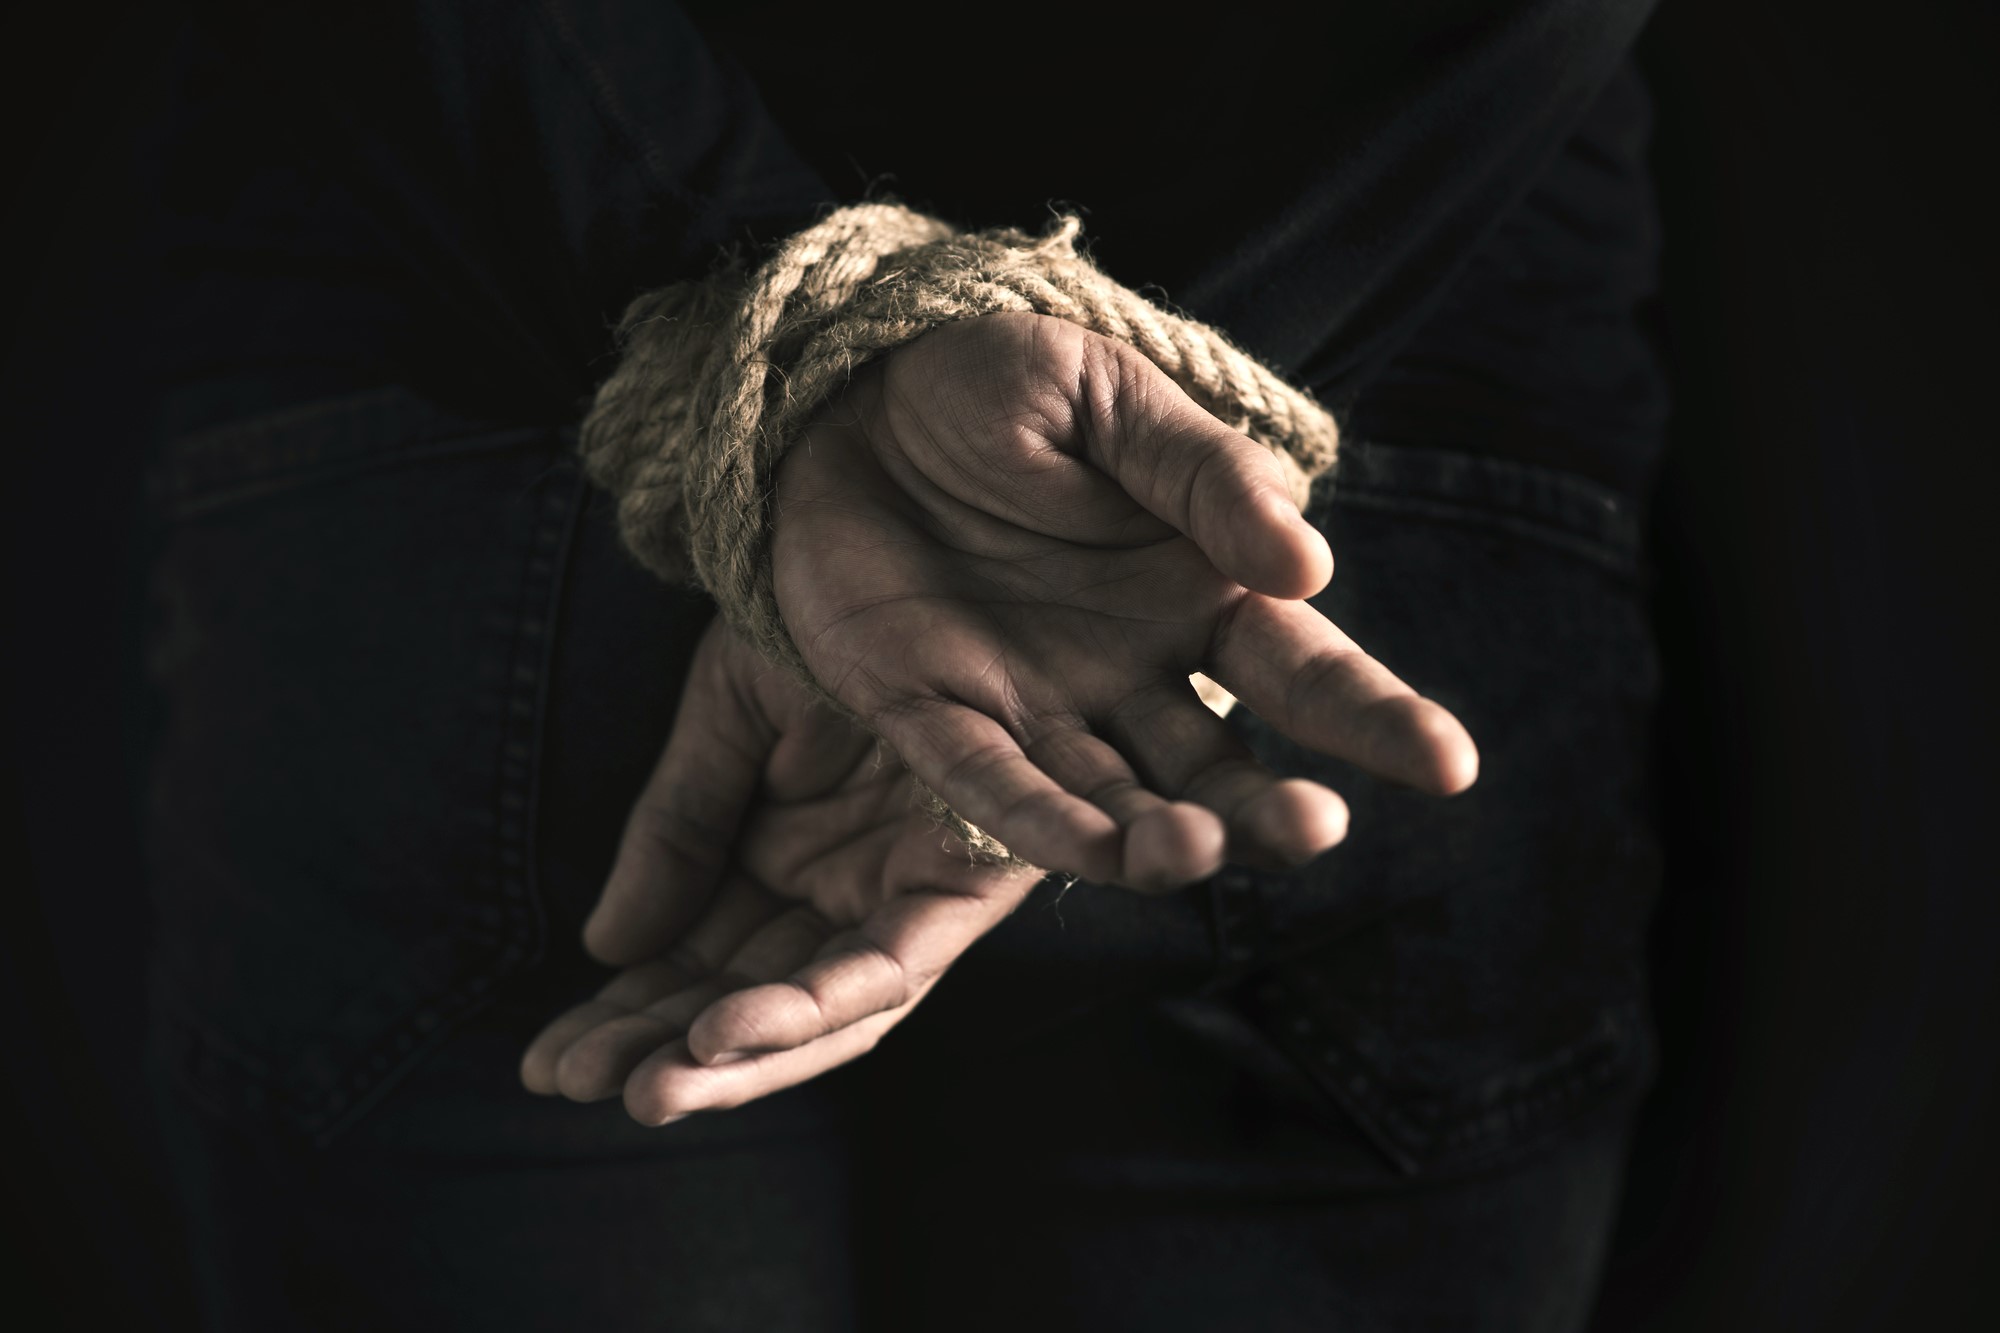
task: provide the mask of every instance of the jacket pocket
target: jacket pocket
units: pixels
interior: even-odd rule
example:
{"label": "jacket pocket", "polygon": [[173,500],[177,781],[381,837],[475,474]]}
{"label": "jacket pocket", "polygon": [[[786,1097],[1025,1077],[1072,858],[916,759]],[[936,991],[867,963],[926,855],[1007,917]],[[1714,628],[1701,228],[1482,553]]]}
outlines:
{"label": "jacket pocket", "polygon": [[545,947],[534,854],[537,767],[552,635],[581,485],[562,431],[500,426],[454,413],[410,391],[385,388],[168,442],[152,490],[162,529],[153,571],[149,663],[162,712],[146,807],[151,889],[159,923],[153,977],[160,1031],[177,1074],[212,1109],[276,1123],[324,1144]]}

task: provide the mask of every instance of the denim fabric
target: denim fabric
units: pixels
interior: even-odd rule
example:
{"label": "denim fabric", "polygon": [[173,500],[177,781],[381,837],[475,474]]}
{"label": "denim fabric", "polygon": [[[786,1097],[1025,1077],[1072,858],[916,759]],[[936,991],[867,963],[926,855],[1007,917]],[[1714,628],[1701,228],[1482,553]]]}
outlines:
{"label": "denim fabric", "polygon": [[1358,445],[1347,449],[1337,482],[1311,511],[1345,564],[1317,605],[1361,643],[1463,720],[1481,747],[1480,781],[1446,805],[1367,781],[1350,766],[1303,751],[1246,714],[1239,729],[1273,768],[1315,776],[1349,797],[1355,835],[1296,876],[1229,870],[1214,882],[1226,953],[1244,974],[1228,988],[1229,1004],[1283,1051],[1405,1170],[1416,1174],[1509,1156],[1561,1132],[1577,1117],[1651,1074],[1643,935],[1662,871],[1653,822],[1649,737],[1659,672],[1645,612],[1639,517],[1629,500],[1564,473],[1442,450]]}
{"label": "denim fabric", "polygon": [[601,979],[576,942],[630,802],[662,744],[705,603],[657,586],[617,551],[609,502],[578,481],[565,432],[468,420],[404,389],[382,389],[180,438],[160,459],[153,666],[167,722],[154,762],[150,857],[160,933],[154,977],[157,1084],[215,1327],[825,1329],[1134,1328],[1571,1329],[1586,1312],[1619,1181],[1624,1124],[1651,1068],[1640,940],[1658,876],[1645,777],[1654,674],[1635,515],[1613,492],[1559,472],[1437,449],[1356,443],[1315,510],[1342,563],[1320,604],[1361,643],[1462,716],[1483,748],[1480,784],[1448,803],[1390,789],[1237,719],[1252,744],[1284,770],[1324,775],[1354,807],[1350,841],[1296,875],[1236,872],[1166,900],[1051,882],[977,947],[880,1051],[846,1070],[754,1106],[645,1132],[609,1105],[538,1101],[517,1088],[514,1062],[539,1023]]}
{"label": "denim fabric", "polygon": [[1082,209],[1105,271],[1206,321],[1370,431],[1561,466],[1636,492],[1659,458],[1665,387],[1638,317],[1658,268],[1655,211],[1646,169],[1648,98],[1627,54],[1653,0],[1408,0],[1389,6],[1234,3],[1223,23],[1133,23],[1127,5],[1074,4],[1049,60],[1090,77],[1053,97],[1012,96],[1005,62],[922,82],[924,114],[911,114],[911,72],[963,67],[961,32],[908,0],[830,7],[783,0],[501,0],[472,9],[453,1],[189,0],[196,17],[149,150],[159,278],[144,308],[166,384],[206,387],[179,404],[182,427],[222,420],[216,391],[269,404],[385,382],[416,384],[516,419],[561,422],[605,376],[606,331],[640,291],[705,272],[726,243],[774,243],[826,209],[883,189],[962,225],[1039,227],[1054,202]]}

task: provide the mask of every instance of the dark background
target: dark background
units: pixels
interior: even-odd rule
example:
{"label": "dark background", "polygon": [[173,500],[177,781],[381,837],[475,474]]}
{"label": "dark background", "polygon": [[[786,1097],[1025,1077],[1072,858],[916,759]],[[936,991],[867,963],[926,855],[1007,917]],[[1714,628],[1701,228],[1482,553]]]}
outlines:
{"label": "dark background", "polygon": [[[1996,434],[1984,417],[1996,350],[1996,142],[2000,17],[1991,5],[1858,7],[1667,0],[1641,50],[1663,109],[1657,156],[1669,237],[1663,328],[1677,387],[1673,455],[1656,507],[1670,877],[1655,936],[1664,1069],[1642,1127],[1599,1327],[1603,1330],[2000,1328],[1999,1120],[2000,880],[1987,845],[2000,803],[2000,719],[1992,701]],[[151,1163],[137,1069],[144,912],[132,826],[139,713],[132,512],[145,392],[120,373],[121,341],[138,321],[121,300],[135,241],[110,181],[163,19],[139,5],[60,8],[10,20],[6,43],[11,319],[3,369],[8,595],[0,641],[8,665],[0,817],[0,1048],[7,1062],[0,1140],[6,1302],[44,1308],[33,1327],[177,1329],[187,1326],[173,1240]]]}

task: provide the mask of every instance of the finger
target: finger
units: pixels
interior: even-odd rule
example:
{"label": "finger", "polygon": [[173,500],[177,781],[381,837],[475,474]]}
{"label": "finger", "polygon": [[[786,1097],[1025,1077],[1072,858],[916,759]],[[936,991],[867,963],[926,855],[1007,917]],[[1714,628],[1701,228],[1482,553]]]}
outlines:
{"label": "finger", "polygon": [[629,1114],[643,1125],[660,1126],[694,1112],[728,1109],[797,1085],[867,1053],[909,1012],[907,1007],[870,1017],[801,1047],[722,1064],[704,1065],[693,1059],[683,1039],[657,1049],[631,1072],[624,1087],[624,1104]]}
{"label": "finger", "polygon": [[1477,777],[1478,751],[1461,723],[1445,708],[1419,695],[1307,603],[1279,600],[1248,593],[1226,618],[1210,653],[1209,672],[1239,696],[1255,713],[1292,739],[1316,751],[1352,762],[1371,774],[1441,796],[1467,789]]}
{"label": "finger", "polygon": [[[667,947],[658,962],[665,965],[662,975],[672,975],[666,969],[677,971],[685,984],[725,971],[739,950],[785,910],[780,900],[744,874],[731,873],[709,907],[681,938]],[[652,1002],[656,996],[642,994],[642,989],[625,990],[650,974],[647,965],[631,969],[609,983],[599,999],[612,999],[630,993],[636,1008]]]}
{"label": "finger", "polygon": [[572,1007],[548,1024],[531,1042],[523,1056],[520,1069],[521,1081],[528,1091],[545,1096],[561,1092],[557,1071],[562,1055],[586,1034],[630,1013],[626,1006],[594,1000]]}
{"label": "finger", "polygon": [[[738,875],[731,877],[703,917],[662,957],[618,972],[593,999],[562,1014],[533,1039],[523,1057],[520,1073],[524,1087],[545,1095],[564,1091],[559,1072],[564,1055],[586,1035],[722,972],[723,964],[779,910],[776,901],[748,878]],[[587,1082],[600,1097],[611,1095],[600,1083],[578,1074],[579,1088]]]}
{"label": "finger", "polygon": [[545,1027],[533,1040],[522,1058],[521,1077],[529,1091],[549,1096],[560,1091],[556,1073],[562,1054],[583,1035],[614,1020],[626,1016],[691,985],[712,969],[704,968],[693,974],[679,962],[662,959],[621,971],[593,999],[571,1008]]}
{"label": "finger", "polygon": [[1087,375],[1085,393],[1098,399],[1083,405],[1089,460],[1113,477],[1136,502],[1192,539],[1223,574],[1246,587],[1279,598],[1303,598],[1321,590],[1332,576],[1333,556],[1323,535],[1302,517],[1292,489],[1293,474],[1270,450],[1227,426],[1199,406],[1147,357],[1123,343],[1094,337],[1085,352],[1097,374]]}
{"label": "finger", "polygon": [[1104,810],[1125,829],[1116,883],[1145,891],[1167,891],[1204,879],[1220,868],[1226,845],[1226,830],[1213,812],[1193,804],[1171,802],[1146,786],[1120,752],[1074,719],[1035,719],[1024,724],[1029,739],[1023,753],[1064,788]]}
{"label": "finger", "polygon": [[711,628],[696,656],[663,754],[629,815],[609,881],[584,928],[584,946],[593,957],[616,967],[656,955],[681,932],[709,900],[728,862],[741,820],[755,796],[775,739],[727,678],[726,631]]}
{"label": "finger", "polygon": [[641,1009],[708,976],[717,969],[692,965],[679,959],[663,958],[620,971],[602,988],[591,1004],[601,1004],[628,1012]]}
{"label": "finger", "polygon": [[732,990],[744,985],[775,981],[801,966],[815,954],[833,932],[833,927],[809,907],[800,906],[784,912],[759,928],[729,957],[722,971]]}
{"label": "finger", "polygon": [[1213,798],[1231,807],[1232,841],[1243,845],[1245,863],[1268,869],[1295,869],[1344,840],[1349,826],[1349,808],[1341,796],[1322,784],[1301,778],[1277,778],[1258,764],[1256,773],[1224,773],[1213,777]]}
{"label": "finger", "polygon": [[963,818],[1001,841],[1015,856],[1040,866],[1103,881],[1115,880],[1122,869],[1122,834],[1115,820],[1102,810],[1068,791],[1026,757],[1017,741],[999,722],[969,707],[939,699],[917,699],[883,710],[872,721],[907,766]]}
{"label": "finger", "polygon": [[556,1061],[555,1083],[560,1094],[576,1102],[594,1102],[617,1096],[631,1072],[656,1051],[679,1040],[695,1017],[728,989],[726,982],[709,978],[662,999],[644,1009],[623,1014],[605,1021],[576,1037]]}
{"label": "finger", "polygon": [[1193,687],[1176,682],[1142,690],[1126,698],[1106,720],[1106,730],[1152,786],[1213,811],[1227,826],[1229,860],[1267,869],[1293,869],[1336,844],[1346,835],[1348,811],[1340,797],[1321,784],[1297,778],[1281,778],[1261,762],[1232,730],[1203,703]]}
{"label": "finger", "polygon": [[634,1067],[654,1051],[680,1038],[698,1015],[719,997],[744,986],[773,980],[799,967],[816,952],[832,929],[808,908],[795,908],[767,920],[733,950],[720,970],[641,1009],[611,1018],[576,1036],[556,1061],[556,1087],[566,1096],[579,1101],[601,1100],[617,1093]]}
{"label": "finger", "polygon": [[714,1064],[801,1045],[861,1018],[906,1004],[912,997],[913,981],[897,961],[869,943],[842,936],[829,941],[830,954],[824,952],[785,981],[749,987],[719,999],[694,1021],[687,1036],[690,1055],[701,1064]]}
{"label": "finger", "polygon": [[802,1046],[868,1017],[915,1003],[968,948],[1017,906],[1039,877],[1032,872],[983,869],[984,892],[923,891],[892,898],[855,929],[829,937],[810,962],[779,982],[739,990],[720,999],[695,1021],[688,1034],[689,1053],[700,1063],[708,1064]]}

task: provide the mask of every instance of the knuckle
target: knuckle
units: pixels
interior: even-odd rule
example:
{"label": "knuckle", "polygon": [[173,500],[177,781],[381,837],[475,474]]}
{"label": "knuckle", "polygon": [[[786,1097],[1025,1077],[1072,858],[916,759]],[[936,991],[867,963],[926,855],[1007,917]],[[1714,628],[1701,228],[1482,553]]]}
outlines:
{"label": "knuckle", "polygon": [[1309,716],[1309,710],[1338,688],[1353,671],[1357,661],[1365,656],[1358,648],[1320,648],[1298,665],[1292,673],[1285,694],[1285,704],[1288,715],[1294,718]]}
{"label": "knuckle", "polygon": [[1230,503],[1234,496],[1228,453],[1217,446],[1189,451],[1184,459],[1167,461],[1185,467],[1185,478],[1174,492],[1179,498],[1185,528],[1199,532],[1212,532],[1231,520]]}
{"label": "knuckle", "polygon": [[1126,428],[1132,419],[1146,420],[1148,405],[1148,382],[1128,362],[1125,345],[1100,335],[1090,334],[1074,344],[1072,380],[1077,423],[1088,443],[1110,450],[1133,443]]}
{"label": "knuckle", "polygon": [[744,1005],[733,1000],[723,1000],[701,1022],[706,1046],[716,1052],[754,1049],[765,1037],[765,1024],[760,1022],[754,1013],[746,1012]]}
{"label": "knuckle", "polygon": [[992,823],[999,829],[1008,828],[1021,823],[1032,822],[1044,815],[1059,816],[1070,799],[1063,793],[1053,790],[1037,789],[1020,793],[1005,803]]}
{"label": "knuckle", "polygon": [[769,992],[770,1004],[760,1007],[757,1014],[744,1013],[740,1022],[745,1040],[737,1044],[736,1049],[752,1049],[794,1044],[793,1036],[803,1030],[807,1041],[828,1030],[833,1018],[813,987],[796,981],[784,981]]}
{"label": "knuckle", "polygon": [[632,835],[668,857],[707,870],[718,869],[727,859],[732,831],[712,797],[691,785],[676,786],[664,801],[636,806],[632,816]]}
{"label": "knuckle", "polygon": [[941,786],[955,791],[961,788],[976,791],[1005,771],[1017,752],[1013,747],[996,742],[987,742],[975,746],[961,755],[948,766]]}
{"label": "knuckle", "polygon": [[696,949],[691,941],[683,939],[671,944],[658,961],[678,973],[684,987],[697,978],[712,978],[719,970],[720,964],[718,960],[704,955]]}
{"label": "knuckle", "polygon": [[913,980],[900,959],[873,941],[858,936],[825,960],[825,966],[801,990],[813,1006],[813,1034],[815,1038],[835,1032],[869,1013],[901,1005],[909,994]]}
{"label": "knuckle", "polygon": [[1101,807],[1127,805],[1136,798],[1143,798],[1152,796],[1134,777],[1112,774],[1078,793],[1086,800]]}
{"label": "knuckle", "polygon": [[863,940],[857,948],[857,953],[867,966],[876,971],[880,985],[880,993],[889,998],[888,1008],[899,1007],[908,1000],[913,990],[923,984],[924,979],[914,974],[898,956],[871,940]]}

